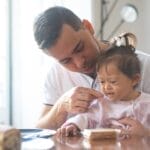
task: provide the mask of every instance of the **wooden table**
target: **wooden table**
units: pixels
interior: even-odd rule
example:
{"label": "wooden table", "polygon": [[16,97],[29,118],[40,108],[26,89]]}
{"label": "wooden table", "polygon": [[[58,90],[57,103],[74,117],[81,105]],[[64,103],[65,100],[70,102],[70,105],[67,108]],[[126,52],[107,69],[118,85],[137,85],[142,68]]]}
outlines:
{"label": "wooden table", "polygon": [[50,138],[54,141],[55,145],[53,149],[54,150],[150,150],[150,136],[149,138],[143,137],[145,138],[137,138],[137,137],[125,139],[123,140],[103,140],[89,141],[81,136],[73,137],[59,137],[54,136],[54,137]]}

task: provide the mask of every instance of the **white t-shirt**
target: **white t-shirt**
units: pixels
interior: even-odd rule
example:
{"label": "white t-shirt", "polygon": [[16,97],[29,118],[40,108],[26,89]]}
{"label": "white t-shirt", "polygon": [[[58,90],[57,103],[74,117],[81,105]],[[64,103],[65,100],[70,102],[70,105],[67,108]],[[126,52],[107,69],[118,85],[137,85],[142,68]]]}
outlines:
{"label": "white t-shirt", "polygon": [[[73,87],[78,86],[88,87],[91,88],[93,80],[92,78],[86,75],[80,73],[74,72],[69,71],[67,70],[57,62],[55,61],[53,61],[50,66],[51,66],[47,75],[46,78],[44,86],[44,92],[43,103],[46,104],[52,105],[57,101],[60,96]],[[141,82],[138,88],[139,90],[150,94],[150,78],[149,80],[150,74],[150,55],[144,53],[139,51],[137,51],[139,59],[140,59],[142,66],[142,77]]]}
{"label": "white t-shirt", "polygon": [[49,71],[48,71],[44,85],[43,91],[44,95],[43,96],[44,104],[48,104],[53,105],[58,99],[61,96],[67,91],[72,88],[78,86],[86,87],[91,88],[93,80],[92,78],[86,75],[80,73],[74,72],[70,72],[72,71],[67,70],[61,65],[58,62],[54,61],[50,64],[50,66]]}
{"label": "white t-shirt", "polygon": [[150,54],[145,53],[140,51],[136,51],[137,55],[138,53],[138,58],[140,59],[141,63],[141,81],[138,88],[139,90],[145,92],[145,93],[149,93],[150,95]]}

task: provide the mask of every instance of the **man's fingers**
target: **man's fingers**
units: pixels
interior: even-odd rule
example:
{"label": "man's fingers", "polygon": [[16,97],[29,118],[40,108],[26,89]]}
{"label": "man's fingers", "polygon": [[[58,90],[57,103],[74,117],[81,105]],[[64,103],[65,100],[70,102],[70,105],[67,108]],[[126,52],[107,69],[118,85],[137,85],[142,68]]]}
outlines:
{"label": "man's fingers", "polygon": [[85,93],[83,92],[88,93],[96,98],[103,97],[103,94],[100,92],[96,90],[88,88],[84,88],[82,91],[83,93]]}
{"label": "man's fingers", "polygon": [[91,101],[83,100],[79,100],[77,101],[76,102],[76,107],[78,107],[85,108],[85,109],[89,107],[87,106],[89,106]]}
{"label": "man's fingers", "polygon": [[64,94],[63,97],[65,104],[66,108],[65,106],[67,112],[73,112],[71,113],[82,112],[86,112],[88,109],[91,102],[95,99],[97,99],[101,97],[102,99],[103,95],[103,94],[93,89],[88,88],[84,87],[76,87],[72,89]]}
{"label": "man's fingers", "polygon": [[79,106],[73,108],[73,113],[83,113],[88,111],[88,108],[78,107]]}

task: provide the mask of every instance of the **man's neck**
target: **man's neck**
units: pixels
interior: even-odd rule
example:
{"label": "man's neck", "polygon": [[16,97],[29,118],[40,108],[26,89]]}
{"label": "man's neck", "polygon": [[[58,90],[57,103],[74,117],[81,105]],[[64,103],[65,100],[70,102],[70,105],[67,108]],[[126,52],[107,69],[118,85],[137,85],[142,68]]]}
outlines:
{"label": "man's neck", "polygon": [[85,75],[87,75],[94,79],[96,78],[96,71],[95,73],[87,74]]}

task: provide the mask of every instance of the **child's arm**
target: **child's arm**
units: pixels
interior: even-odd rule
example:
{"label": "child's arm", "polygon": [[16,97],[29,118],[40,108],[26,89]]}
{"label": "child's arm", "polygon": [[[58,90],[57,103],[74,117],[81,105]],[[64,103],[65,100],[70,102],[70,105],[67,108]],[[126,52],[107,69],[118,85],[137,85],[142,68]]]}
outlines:
{"label": "child's arm", "polygon": [[86,113],[82,113],[68,119],[57,131],[57,135],[61,135],[65,136],[74,135],[78,134],[79,132],[87,128],[96,128],[99,123],[100,119],[100,115],[98,102],[96,100],[95,103],[92,104],[88,112]]}

